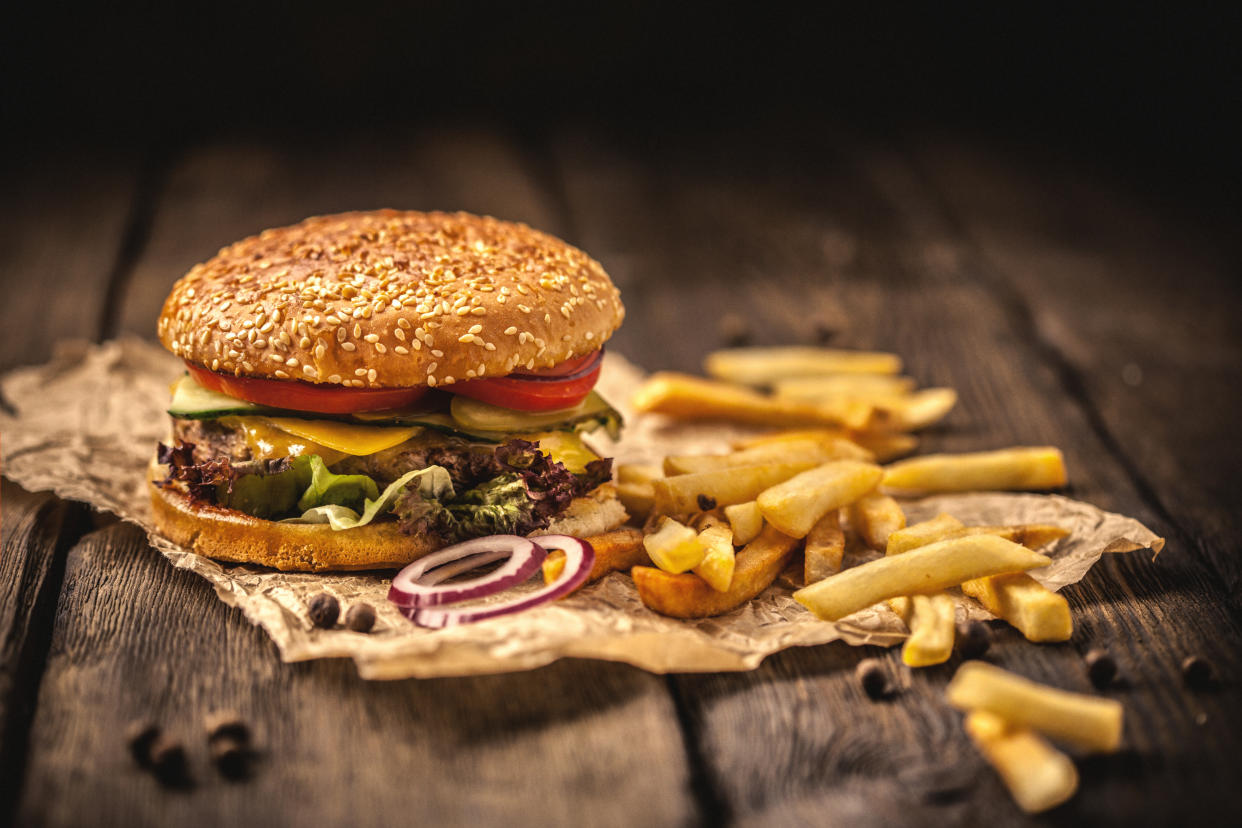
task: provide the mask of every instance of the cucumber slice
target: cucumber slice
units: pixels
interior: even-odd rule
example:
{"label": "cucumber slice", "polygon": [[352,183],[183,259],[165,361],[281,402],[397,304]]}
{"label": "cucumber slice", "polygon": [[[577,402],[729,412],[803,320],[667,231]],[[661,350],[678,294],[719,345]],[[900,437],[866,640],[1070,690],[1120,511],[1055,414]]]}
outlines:
{"label": "cucumber slice", "polygon": [[572,408],[545,412],[526,412],[500,407],[462,396],[454,396],[450,406],[451,417],[460,427],[493,432],[513,433],[518,432],[535,432],[553,430],[584,430],[595,424],[606,426],[611,432],[620,425],[621,415],[594,390],[578,405]]}
{"label": "cucumber slice", "polygon": [[204,388],[186,373],[174,384],[171,404],[167,412],[174,417],[190,419],[207,419],[230,415],[249,415],[269,412],[271,409]]}

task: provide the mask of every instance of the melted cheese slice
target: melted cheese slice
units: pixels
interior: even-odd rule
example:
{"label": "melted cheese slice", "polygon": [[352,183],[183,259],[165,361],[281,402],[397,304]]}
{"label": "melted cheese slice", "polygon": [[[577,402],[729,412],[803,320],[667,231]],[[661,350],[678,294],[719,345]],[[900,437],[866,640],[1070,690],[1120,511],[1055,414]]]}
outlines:
{"label": "melted cheese slice", "polygon": [[421,426],[363,426],[327,420],[308,420],[270,417],[262,418],[273,427],[289,434],[348,455],[367,456],[403,443],[423,431]]}

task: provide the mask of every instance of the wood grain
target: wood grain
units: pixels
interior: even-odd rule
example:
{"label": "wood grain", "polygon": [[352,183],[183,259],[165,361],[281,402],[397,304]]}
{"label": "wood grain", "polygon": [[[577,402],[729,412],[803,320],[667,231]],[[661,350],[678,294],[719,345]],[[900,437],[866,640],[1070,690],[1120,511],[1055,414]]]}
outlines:
{"label": "wood grain", "polygon": [[[966,450],[1020,443],[1061,445],[1071,460],[1072,495],[1168,529],[1093,427],[1092,412],[1066,390],[1056,364],[1031,341],[1019,313],[971,268],[961,240],[939,216],[909,207],[911,199],[930,199],[897,163],[876,164],[865,153],[772,142],[756,153],[749,138],[717,158],[693,145],[665,146],[660,168],[612,175],[626,149],[576,136],[558,148],[573,218],[593,246],[623,251],[626,266],[660,281],[687,261],[716,280],[698,291],[686,320],[686,305],[667,307],[640,359],[684,358],[708,345],[701,321],[725,310],[748,311],[761,341],[788,342],[804,339],[808,317],[835,319],[844,346],[895,349],[922,383],[957,387],[963,400],[944,428],[927,435],[925,450]],[[946,817],[1012,823],[1017,812],[981,769],[941,693],[953,666],[909,673],[891,652],[882,656],[907,687],[891,705],[861,704],[850,670],[863,653],[827,647],[782,653],[752,675],[682,678],[678,682],[707,767],[709,797],[742,823],[774,824],[813,813],[862,815],[862,822],[938,823]],[[1210,652],[1231,674],[1240,665],[1228,642],[1240,640],[1236,616],[1215,578],[1191,553],[1170,551],[1155,564],[1135,556],[1106,562],[1067,593],[1080,627],[1071,646],[1037,647],[1006,631],[994,658],[1028,676],[1085,690],[1080,649],[1106,645],[1127,667],[1130,688],[1125,694],[1134,753],[1093,762],[1080,795],[1061,812],[1078,819],[1109,812],[1111,819],[1213,815],[1237,801],[1223,790],[1232,740],[1201,732],[1196,715],[1222,728],[1237,728],[1236,691],[1203,698],[1184,693],[1175,666],[1188,651]],[[648,210],[652,192],[662,194],[657,241],[645,246],[629,236],[629,221]],[[941,798],[945,774],[959,788],[957,810],[926,810],[927,800]],[[1216,757],[1198,780],[1184,773],[1205,750]],[[769,164],[759,170],[724,162],[758,157]]]}

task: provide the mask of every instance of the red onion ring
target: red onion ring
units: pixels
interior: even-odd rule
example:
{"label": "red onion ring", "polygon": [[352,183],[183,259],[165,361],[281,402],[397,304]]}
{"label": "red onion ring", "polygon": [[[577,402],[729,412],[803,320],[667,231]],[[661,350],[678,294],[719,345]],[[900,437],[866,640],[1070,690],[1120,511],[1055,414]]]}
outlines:
{"label": "red onion ring", "polygon": [[[513,535],[493,535],[460,543],[419,559],[403,569],[393,579],[388,596],[389,600],[401,607],[408,608],[424,607],[485,597],[527,580],[534,571],[540,567],[547,554],[545,549],[528,539]],[[506,557],[509,561],[490,573],[467,581],[440,586],[441,582],[458,574]]]}
{"label": "red onion ring", "polygon": [[416,624],[423,627],[440,628],[478,621],[519,611],[559,598],[575,590],[585,582],[594,564],[596,554],[588,541],[565,535],[546,535],[530,539],[539,549],[561,549],[566,554],[566,561],[560,577],[555,581],[528,595],[497,604],[468,607],[442,607],[438,606],[402,607],[401,612]]}

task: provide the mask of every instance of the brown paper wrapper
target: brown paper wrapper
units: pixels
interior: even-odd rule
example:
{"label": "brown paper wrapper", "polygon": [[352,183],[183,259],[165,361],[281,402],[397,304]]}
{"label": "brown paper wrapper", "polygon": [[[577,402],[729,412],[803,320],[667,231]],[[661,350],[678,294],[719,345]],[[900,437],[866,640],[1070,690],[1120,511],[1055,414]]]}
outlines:
{"label": "brown paper wrapper", "polygon": [[[754,669],[773,651],[840,640],[850,644],[892,645],[906,638],[900,620],[881,604],[832,624],[820,621],[791,599],[794,582],[784,577],[755,600],[727,615],[692,622],[666,618],[643,607],[627,575],[615,573],[559,602],[480,623],[442,630],[422,630],[405,619],[385,600],[392,573],[297,574],[214,562],[175,545],[154,532],[144,475],[157,441],[167,438],[169,386],[181,372],[180,362],[154,344],[129,338],[100,345],[62,342],[50,364],[10,372],[0,386],[13,413],[0,413],[0,458],[4,475],[32,491],[45,490],[110,511],[146,530],[153,546],[177,566],[210,580],[221,601],[236,607],[271,636],[285,661],[350,656],[364,678],[387,679],[493,673],[530,669],[568,656],[626,662],[656,673]],[[1045,523],[1063,526],[1072,533],[1046,550],[1054,563],[1031,574],[1053,590],[1078,581],[1103,553],[1147,549],[1157,552],[1165,542],[1137,521],[1059,496],[987,493],[932,497],[903,503],[911,523],[948,511],[968,524]],[[754,431],[727,425],[673,423],[657,417],[637,417],[625,407],[643,373],[617,354],[608,354],[599,390],[627,415],[628,429],[618,444],[599,436],[597,447],[622,462],[659,462],[665,454],[725,449],[729,441]],[[371,603],[379,616],[372,634],[312,628],[306,607],[311,596],[325,591],[337,596],[344,609],[357,602]],[[990,618],[979,606],[962,598],[960,617]]]}

